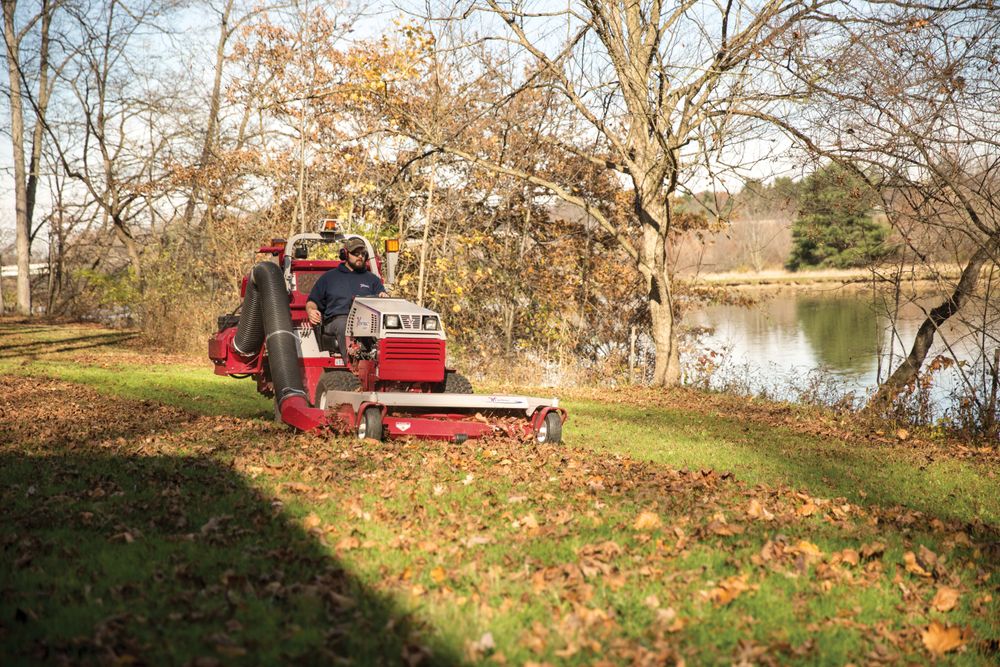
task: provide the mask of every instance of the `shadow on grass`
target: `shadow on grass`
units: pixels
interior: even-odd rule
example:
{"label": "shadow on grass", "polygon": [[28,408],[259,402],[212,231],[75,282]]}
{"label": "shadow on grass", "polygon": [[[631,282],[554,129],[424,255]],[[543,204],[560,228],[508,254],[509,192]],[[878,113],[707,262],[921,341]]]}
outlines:
{"label": "shadow on grass", "polygon": [[53,330],[51,326],[43,326],[39,325],[31,326],[0,317],[0,338],[12,336],[23,336],[50,332]]}
{"label": "shadow on grass", "polygon": [[93,348],[111,346],[125,342],[138,336],[134,333],[103,333],[91,335],[60,339],[53,341],[34,341],[11,345],[0,344],[0,359],[6,359],[18,357],[37,358],[60,353],[76,351]]}
{"label": "shadow on grass", "polygon": [[31,394],[12,383],[0,402],[0,650],[4,664],[331,664],[345,658],[356,664],[428,663],[457,665],[461,658],[390,598],[361,584],[322,546],[320,537],[294,524],[281,503],[263,493],[221,461],[203,456],[139,455],[135,444],[172,431],[191,417],[167,407],[141,415],[124,404],[119,419],[98,421],[89,404],[33,414],[35,399],[44,400],[44,385]]}
{"label": "shadow on grass", "polygon": [[[386,597],[365,588],[328,555],[313,537],[290,523],[277,504],[246,485],[239,476],[207,459],[73,455],[27,456],[0,454],[0,483],[5,510],[0,529],[0,649],[6,665],[45,662],[140,662],[148,664],[184,664],[204,656],[229,664],[333,663],[340,656],[357,664],[397,664],[423,650],[417,624]],[[432,646],[434,664],[458,663],[444,646]]]}

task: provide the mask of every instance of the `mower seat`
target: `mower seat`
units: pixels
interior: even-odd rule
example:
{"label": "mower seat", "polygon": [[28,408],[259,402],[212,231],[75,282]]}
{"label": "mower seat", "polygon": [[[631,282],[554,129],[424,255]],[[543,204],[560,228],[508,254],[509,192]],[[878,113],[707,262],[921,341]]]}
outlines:
{"label": "mower seat", "polygon": [[312,326],[318,347],[320,351],[327,351],[332,356],[339,353],[339,343],[336,335],[328,335],[324,333],[324,323]]}

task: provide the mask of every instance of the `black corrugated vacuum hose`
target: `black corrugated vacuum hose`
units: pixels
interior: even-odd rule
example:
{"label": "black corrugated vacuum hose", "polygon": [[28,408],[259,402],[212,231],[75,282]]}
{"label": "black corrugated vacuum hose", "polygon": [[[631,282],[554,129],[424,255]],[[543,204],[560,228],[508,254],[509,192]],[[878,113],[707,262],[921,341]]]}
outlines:
{"label": "black corrugated vacuum hose", "polygon": [[260,296],[254,285],[252,276],[247,282],[243,304],[239,321],[237,327],[237,332],[232,342],[233,349],[241,356],[254,356],[259,353],[264,341],[264,329],[259,304]]}
{"label": "black corrugated vacuum hose", "polygon": [[241,317],[233,343],[234,349],[244,356],[255,353],[266,342],[268,361],[273,383],[276,403],[279,407],[286,398],[293,395],[305,396],[301,370],[299,364],[295,332],[291,321],[289,296],[285,286],[283,272],[279,266],[270,262],[260,262],[251,270]]}

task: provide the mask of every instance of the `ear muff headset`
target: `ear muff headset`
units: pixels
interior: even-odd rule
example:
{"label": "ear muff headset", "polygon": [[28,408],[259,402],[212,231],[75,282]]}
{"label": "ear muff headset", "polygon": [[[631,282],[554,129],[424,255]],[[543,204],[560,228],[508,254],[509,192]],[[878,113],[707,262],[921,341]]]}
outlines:
{"label": "ear muff headset", "polygon": [[347,251],[345,247],[341,247],[338,255],[340,260],[342,261],[346,261],[347,259]]}

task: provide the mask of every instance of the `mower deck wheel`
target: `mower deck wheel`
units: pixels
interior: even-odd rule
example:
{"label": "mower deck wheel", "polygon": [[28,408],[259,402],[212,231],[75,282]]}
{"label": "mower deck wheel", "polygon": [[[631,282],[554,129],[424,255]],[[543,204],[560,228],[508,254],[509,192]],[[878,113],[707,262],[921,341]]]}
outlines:
{"label": "mower deck wheel", "polygon": [[536,434],[536,441],[541,444],[555,444],[561,442],[561,433],[562,421],[560,415],[555,411],[549,411],[543,420]]}
{"label": "mower deck wheel", "polygon": [[374,406],[368,406],[359,417],[357,431],[358,439],[363,439],[370,438],[379,441],[383,440],[383,426],[381,414],[381,410]]}

